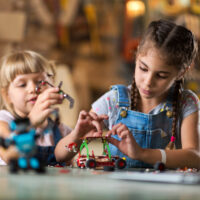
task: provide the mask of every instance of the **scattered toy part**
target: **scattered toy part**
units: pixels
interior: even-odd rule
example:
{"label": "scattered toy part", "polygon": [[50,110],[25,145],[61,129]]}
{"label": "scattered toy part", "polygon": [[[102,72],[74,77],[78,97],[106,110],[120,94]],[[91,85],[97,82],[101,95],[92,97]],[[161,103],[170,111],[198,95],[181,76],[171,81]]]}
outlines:
{"label": "scattered toy part", "polygon": [[67,145],[65,145],[65,148],[70,152],[78,152],[78,148],[77,144],[73,142],[74,143],[71,143]]}
{"label": "scattered toy part", "polygon": [[159,161],[160,162],[156,162],[155,166],[154,164],[154,169],[161,172],[165,171],[165,164]]}

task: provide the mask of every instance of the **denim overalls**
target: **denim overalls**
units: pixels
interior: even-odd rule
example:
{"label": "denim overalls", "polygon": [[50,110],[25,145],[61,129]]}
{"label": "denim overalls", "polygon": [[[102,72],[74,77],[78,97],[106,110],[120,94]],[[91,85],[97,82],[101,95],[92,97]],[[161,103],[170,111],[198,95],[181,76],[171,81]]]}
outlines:
{"label": "denim overalls", "polygon": [[54,152],[56,146],[59,140],[62,138],[61,135],[60,131],[57,124],[53,126],[53,132],[54,144],[56,145],[52,146],[37,146],[38,152],[36,156],[44,163],[46,164],[44,165],[49,165],[53,166],[57,164],[64,166],[66,164],[64,163],[57,162],[55,157]]}
{"label": "denim overalls", "polygon": [[[157,114],[146,114],[139,112],[130,110],[130,104],[128,94],[127,87],[122,85],[115,85],[110,89],[116,90],[118,94],[118,98],[117,100],[119,108],[117,119],[115,124],[122,123],[126,125],[132,133],[137,143],[143,148],[160,149],[164,149],[170,140],[172,127],[172,117],[167,117],[166,113],[166,109],[162,109],[162,111]],[[131,159],[120,152],[118,148],[111,144],[110,145],[111,155],[118,155],[121,157],[126,157],[127,167],[153,167],[146,163],[136,160]],[[172,105],[170,101],[167,101],[166,106],[168,110],[172,110]],[[120,140],[118,136],[115,135],[114,138]]]}

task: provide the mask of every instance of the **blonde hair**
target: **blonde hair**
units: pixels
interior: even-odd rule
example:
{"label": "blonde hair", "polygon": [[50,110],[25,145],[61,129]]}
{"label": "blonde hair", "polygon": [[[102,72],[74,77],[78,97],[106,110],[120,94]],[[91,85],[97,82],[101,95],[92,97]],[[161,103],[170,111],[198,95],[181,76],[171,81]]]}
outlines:
{"label": "blonde hair", "polygon": [[36,73],[43,73],[43,72],[47,73],[52,70],[52,67],[49,61],[41,55],[33,51],[27,50],[23,50],[25,51],[21,51],[13,52],[2,57],[0,64],[0,82],[1,94],[0,105],[0,109],[5,109],[9,111],[14,115],[14,111],[11,105],[6,102],[6,98],[5,95],[11,82],[15,79],[17,75],[23,74]]}

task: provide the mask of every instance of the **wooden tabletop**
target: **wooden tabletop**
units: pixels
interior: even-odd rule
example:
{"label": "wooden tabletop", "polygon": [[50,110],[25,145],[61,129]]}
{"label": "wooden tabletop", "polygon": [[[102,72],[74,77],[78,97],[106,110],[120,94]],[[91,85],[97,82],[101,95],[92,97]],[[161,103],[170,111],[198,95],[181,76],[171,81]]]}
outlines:
{"label": "wooden tabletop", "polygon": [[193,200],[200,199],[200,184],[174,184],[156,183],[141,181],[129,181],[112,178],[112,175],[118,173],[122,174],[127,172],[124,170],[120,172],[105,172],[101,170],[95,170],[72,168],[64,168],[48,167],[46,174],[38,174],[33,171],[25,172],[21,171],[17,174],[10,174],[6,166],[0,166],[0,199],[24,199],[28,200],[37,199],[56,199],[54,200],[63,199],[69,200],[78,199],[78,200],[85,199],[93,199],[95,200],[100,199],[104,200],[107,199],[112,200],[145,199],[160,200],[164,199],[185,200],[191,199]]}

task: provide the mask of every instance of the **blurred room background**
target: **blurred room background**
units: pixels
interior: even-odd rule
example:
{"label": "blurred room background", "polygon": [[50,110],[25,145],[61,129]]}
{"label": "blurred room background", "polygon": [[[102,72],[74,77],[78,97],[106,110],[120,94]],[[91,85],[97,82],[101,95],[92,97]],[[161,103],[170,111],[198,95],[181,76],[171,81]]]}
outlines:
{"label": "blurred room background", "polygon": [[[74,108],[70,110],[67,101],[60,108],[62,121],[72,127],[75,125],[79,111],[83,109],[90,110],[91,103],[109,89],[112,84],[130,84],[132,80],[132,75],[134,68],[134,57],[140,38],[149,22],[153,20],[163,18],[171,20],[192,30],[199,42],[200,39],[200,0],[88,0],[0,0],[0,57],[11,51],[23,49],[33,50],[41,54],[47,58],[56,62],[56,84],[63,80],[63,90],[71,95],[75,100],[75,104]],[[199,57],[193,65],[193,71],[184,85],[193,90],[200,96],[200,74]]]}

